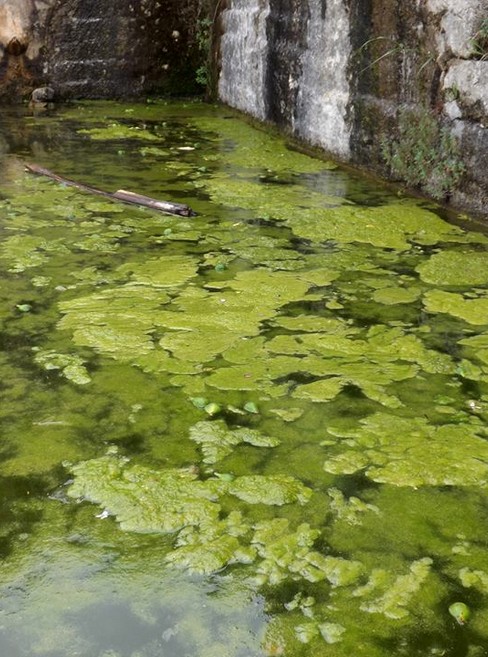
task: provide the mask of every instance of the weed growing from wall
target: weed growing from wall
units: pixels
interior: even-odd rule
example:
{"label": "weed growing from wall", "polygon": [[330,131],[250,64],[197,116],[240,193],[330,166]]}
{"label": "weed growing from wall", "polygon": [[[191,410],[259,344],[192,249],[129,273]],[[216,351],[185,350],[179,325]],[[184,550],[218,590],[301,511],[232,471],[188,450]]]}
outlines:
{"label": "weed growing from wall", "polygon": [[481,22],[478,30],[470,41],[472,52],[472,56],[474,59],[487,60],[488,58],[488,17],[484,17]]}
{"label": "weed growing from wall", "polygon": [[216,76],[215,63],[213,57],[213,50],[215,46],[215,27],[223,4],[222,0],[198,0],[198,9],[196,14],[195,29],[195,43],[198,55],[197,56],[198,64],[195,71],[195,82],[205,88],[206,92],[207,98],[211,98],[215,93]]}
{"label": "weed growing from wall", "polygon": [[[373,68],[386,58],[399,56],[405,58],[408,56],[415,57],[419,54],[418,48],[407,47],[404,43],[400,42],[395,43],[391,37],[383,36],[378,36],[368,40],[362,44],[355,53],[356,57],[362,56],[364,52],[369,50],[373,46],[377,46],[380,44],[388,43],[393,44],[385,51],[377,56],[359,71],[360,74],[369,69]],[[433,55],[429,52],[418,68],[417,75],[418,77],[425,67],[434,61]]]}
{"label": "weed growing from wall", "polygon": [[195,76],[196,82],[206,88],[209,85],[211,78],[209,66],[209,54],[211,42],[211,30],[213,22],[210,18],[205,17],[197,20],[196,41],[197,45],[202,61],[201,65],[196,69]]}
{"label": "weed growing from wall", "polygon": [[426,109],[405,109],[400,111],[398,119],[398,139],[392,141],[384,138],[381,145],[383,156],[393,175],[399,179],[405,181],[408,186],[421,189],[431,196],[437,199],[446,199],[458,184],[466,168],[461,159],[458,140],[447,128],[441,127],[432,113]]}

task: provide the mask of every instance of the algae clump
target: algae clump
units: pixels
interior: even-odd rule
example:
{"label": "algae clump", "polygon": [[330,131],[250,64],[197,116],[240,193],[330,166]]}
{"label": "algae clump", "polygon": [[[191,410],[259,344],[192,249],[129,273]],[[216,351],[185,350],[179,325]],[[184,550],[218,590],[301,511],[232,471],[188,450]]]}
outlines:
{"label": "algae clump", "polygon": [[75,480],[68,490],[69,497],[94,502],[102,506],[108,515],[114,515],[123,530],[147,533],[172,533],[177,532],[187,526],[199,526],[218,519],[220,508],[216,501],[218,497],[219,482],[204,483],[198,480],[196,474],[188,470],[174,469],[160,472],[136,465],[129,466],[126,460],[114,454],[109,454],[105,456],[80,463],[71,467]]}
{"label": "algae clump", "polygon": [[129,276],[131,283],[159,287],[175,287],[180,286],[194,276],[197,271],[197,263],[195,259],[190,256],[168,256],[150,259],[143,263],[137,262],[129,262],[119,267],[117,271],[121,273]]}
{"label": "algae clump", "polygon": [[294,478],[286,475],[246,475],[237,478],[230,483],[228,489],[229,493],[250,504],[256,504],[260,503],[270,505],[275,505],[279,506],[296,502],[303,504],[309,501],[313,491]]}
{"label": "algae clump", "polygon": [[265,523],[260,523],[256,526],[252,543],[256,548],[261,561],[257,563],[255,579],[258,584],[268,583],[274,585],[279,584],[287,579],[296,580],[304,579],[310,582],[318,582],[326,580],[334,587],[349,586],[356,582],[362,574],[362,565],[358,562],[324,555],[312,549],[320,533],[305,523],[300,524],[295,532],[291,532],[288,520],[277,518]]}
{"label": "algae clump", "polygon": [[488,483],[488,447],[482,426],[449,424],[439,426],[431,425],[423,418],[407,418],[381,413],[377,413],[360,421],[360,427],[355,431],[341,431],[328,427],[328,433],[341,438],[347,447],[327,459],[324,465],[325,471],[336,474],[350,474],[361,471],[373,481],[399,486],[473,486],[486,487]]}
{"label": "algae clump", "polygon": [[417,266],[416,270],[420,275],[421,279],[426,282],[434,285],[445,286],[467,286],[484,285],[488,284],[488,253],[476,251],[456,251],[444,250],[432,255],[429,259]]}
{"label": "algae clump", "polygon": [[83,134],[88,135],[91,139],[99,141],[121,140],[131,139],[149,141],[158,141],[160,138],[148,130],[138,126],[126,125],[115,122],[105,127],[98,127],[78,130],[79,134]]}
{"label": "algae clump", "polygon": [[234,447],[242,443],[249,444],[258,447],[275,447],[281,443],[278,439],[266,436],[256,430],[246,428],[228,429],[224,421],[203,421],[198,423],[190,428],[190,439],[201,445],[203,456],[203,462],[210,464],[216,463],[232,452]]}
{"label": "algae clump", "polygon": [[426,293],[423,300],[426,311],[434,313],[446,313],[455,317],[462,319],[472,325],[488,325],[488,298],[484,297],[473,299],[466,299],[463,295],[439,290],[433,290]]}
{"label": "algae clump", "polygon": [[60,370],[63,376],[67,379],[78,385],[85,385],[91,381],[90,377],[87,370],[84,366],[84,361],[78,356],[66,354],[60,354],[50,350],[36,350],[34,361],[46,370]]}
{"label": "algae clump", "polygon": [[75,344],[92,347],[101,352],[123,361],[132,361],[135,357],[149,352],[155,348],[151,335],[155,329],[155,323],[160,306],[168,302],[169,298],[163,293],[154,288],[135,285],[128,285],[105,290],[87,296],[60,303],[60,309],[65,314],[58,324],[58,328],[72,330]]}
{"label": "algae clump", "polygon": [[362,597],[376,593],[378,588],[384,588],[385,592],[378,597],[361,604],[361,609],[370,613],[380,613],[391,619],[400,619],[409,615],[406,607],[410,602],[412,597],[418,593],[429,574],[433,562],[431,558],[425,557],[414,562],[410,565],[408,574],[399,576],[392,581],[391,575],[382,570],[377,570],[373,572],[367,584],[353,592],[353,596]]}
{"label": "algae clump", "polygon": [[408,304],[416,301],[419,297],[421,293],[420,289],[413,287],[409,288],[397,287],[385,287],[381,289],[375,290],[372,297],[375,302],[387,305]]}

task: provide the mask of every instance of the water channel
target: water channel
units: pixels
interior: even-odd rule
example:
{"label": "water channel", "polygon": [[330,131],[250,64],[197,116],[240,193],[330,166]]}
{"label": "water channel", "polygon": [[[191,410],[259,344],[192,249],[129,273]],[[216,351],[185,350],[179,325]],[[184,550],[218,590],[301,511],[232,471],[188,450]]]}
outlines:
{"label": "water channel", "polygon": [[[144,104],[84,103],[35,117],[21,110],[2,111],[0,146],[1,404],[0,653],[9,657],[426,657],[482,657],[488,654],[488,560],[486,528],[488,465],[488,238],[467,217],[448,222],[443,209],[305,154],[278,136],[253,127],[227,109],[202,104],[157,102]],[[23,162],[31,160],[64,176],[110,191],[122,188],[190,205],[199,215],[182,219],[102,199],[24,172]]]}

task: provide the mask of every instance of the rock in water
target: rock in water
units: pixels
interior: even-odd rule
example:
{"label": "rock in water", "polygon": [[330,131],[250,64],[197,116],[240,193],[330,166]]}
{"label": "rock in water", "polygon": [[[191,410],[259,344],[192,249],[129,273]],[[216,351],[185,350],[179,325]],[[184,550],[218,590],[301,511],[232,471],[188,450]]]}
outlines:
{"label": "rock in water", "polygon": [[41,87],[35,89],[32,93],[31,98],[32,102],[37,103],[46,103],[53,102],[55,96],[55,92],[53,88],[49,86]]}

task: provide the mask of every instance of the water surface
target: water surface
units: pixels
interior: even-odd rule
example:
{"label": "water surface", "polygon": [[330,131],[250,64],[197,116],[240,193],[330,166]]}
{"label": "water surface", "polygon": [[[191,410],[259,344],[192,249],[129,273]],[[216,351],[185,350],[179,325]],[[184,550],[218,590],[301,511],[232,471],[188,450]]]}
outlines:
{"label": "water surface", "polygon": [[[22,112],[2,112],[0,207],[1,343],[1,572],[0,651],[10,657],[116,657],[415,656],[480,657],[488,654],[488,559],[486,534],[488,463],[488,241],[472,222],[447,223],[443,210],[302,154],[274,135],[252,128],[228,110],[204,104],[83,104],[34,118]],[[120,188],[191,205],[199,216],[187,220],[108,201],[24,172],[22,161],[33,161],[66,176],[111,192]],[[448,611],[455,601],[467,605],[471,613],[466,623]]]}

